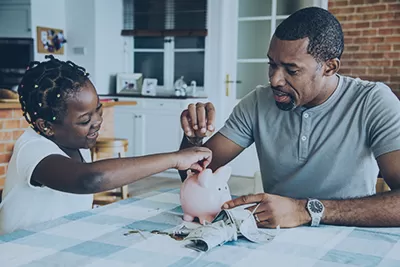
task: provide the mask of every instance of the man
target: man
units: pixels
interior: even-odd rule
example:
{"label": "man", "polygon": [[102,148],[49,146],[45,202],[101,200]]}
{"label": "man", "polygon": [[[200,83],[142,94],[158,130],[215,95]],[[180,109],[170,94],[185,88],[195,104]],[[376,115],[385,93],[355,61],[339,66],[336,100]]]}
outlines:
{"label": "man", "polygon": [[[260,227],[294,227],[305,224],[315,226],[319,223],[360,226],[400,226],[400,103],[388,86],[381,83],[368,82],[339,75],[340,59],[344,46],[341,25],[334,16],[324,9],[312,7],[297,11],[279,25],[271,41],[268,53],[270,86],[257,88],[246,96],[235,108],[223,127],[203,145],[213,151],[213,159],[210,166],[213,170],[228,163],[254,142],[258,152],[265,193],[240,197],[225,204],[224,209],[250,203],[259,204],[254,216]],[[180,148],[202,144],[202,138],[214,129],[215,110],[211,103],[199,103],[182,112],[181,122],[185,135]],[[375,195],[376,178],[379,170],[392,191]]]}

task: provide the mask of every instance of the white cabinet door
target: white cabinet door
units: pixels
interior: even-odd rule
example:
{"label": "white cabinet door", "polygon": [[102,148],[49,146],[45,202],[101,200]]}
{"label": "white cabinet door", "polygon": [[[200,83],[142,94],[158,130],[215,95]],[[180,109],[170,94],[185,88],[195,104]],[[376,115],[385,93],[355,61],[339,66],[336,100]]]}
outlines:
{"label": "white cabinet door", "polygon": [[[179,148],[182,138],[182,131],[180,125],[180,114],[175,111],[167,111],[164,109],[159,109],[157,110],[149,110],[144,114],[145,118],[145,122],[144,143],[145,154],[152,154],[177,151]],[[164,177],[179,178],[179,174],[176,169],[169,169],[164,172],[158,175]]]}
{"label": "white cabinet door", "polygon": [[135,135],[136,137],[135,130],[135,118],[133,112],[128,111],[124,111],[116,108],[115,111],[114,117],[115,119],[114,123],[115,131],[115,137],[118,138],[124,138],[128,140],[128,150],[126,154],[126,156],[130,157],[134,156],[136,152],[135,149]]}
{"label": "white cabinet door", "polygon": [[152,110],[148,111],[143,115],[145,118],[144,143],[145,154],[151,154],[169,152],[177,151],[179,148],[182,135],[180,127],[179,116],[178,114],[171,112],[166,112],[160,109],[161,110]]}
{"label": "white cabinet door", "polygon": [[31,38],[31,25],[30,4],[8,4],[7,2],[4,4],[0,2],[0,37],[16,37]]}
{"label": "white cabinet door", "polygon": [[[137,106],[127,106],[115,107],[115,138],[127,138],[129,143],[127,156],[139,156],[177,151],[179,148],[183,133],[180,126],[180,114],[186,104],[180,101],[165,101],[153,99],[147,100],[141,99]],[[171,169],[166,172],[158,175],[162,176],[178,178],[179,176],[176,170]]]}
{"label": "white cabinet door", "polygon": [[146,120],[145,116],[142,112],[136,111],[133,114],[134,123],[133,124],[134,130],[133,135],[133,155],[136,156],[141,156],[146,155],[146,147],[145,149],[146,144],[145,139],[146,141],[145,131],[146,133]]}

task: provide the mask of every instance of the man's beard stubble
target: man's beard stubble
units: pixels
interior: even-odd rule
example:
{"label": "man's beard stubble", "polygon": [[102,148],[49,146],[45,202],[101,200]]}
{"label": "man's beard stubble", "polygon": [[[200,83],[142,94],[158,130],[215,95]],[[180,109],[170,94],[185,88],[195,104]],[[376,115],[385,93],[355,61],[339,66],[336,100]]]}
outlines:
{"label": "man's beard stubble", "polygon": [[296,108],[296,104],[294,98],[290,95],[289,94],[290,101],[288,103],[284,103],[275,101],[276,104],[279,109],[286,111],[290,111]]}

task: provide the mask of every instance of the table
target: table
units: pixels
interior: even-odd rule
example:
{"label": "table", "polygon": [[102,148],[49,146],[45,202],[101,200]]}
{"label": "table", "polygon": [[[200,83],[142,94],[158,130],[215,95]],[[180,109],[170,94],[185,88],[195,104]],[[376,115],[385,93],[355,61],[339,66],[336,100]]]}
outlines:
{"label": "table", "polygon": [[[174,228],[182,222],[182,212],[179,202],[179,189],[160,190],[91,210],[70,215],[29,228],[20,230],[0,237],[0,267],[19,266],[36,266],[40,267],[55,266],[109,266],[113,267],[128,266],[284,266],[308,267],[315,266],[340,267],[363,266],[396,267],[400,266],[400,228],[364,228],[329,226],[323,225],[317,228],[301,227],[290,229],[282,229],[272,242],[265,244],[256,244],[242,239],[224,244],[206,253],[200,253],[184,247],[184,242],[175,240],[167,235],[149,233],[153,230],[167,231]],[[141,229],[143,234],[135,233],[123,235],[134,229]]]}

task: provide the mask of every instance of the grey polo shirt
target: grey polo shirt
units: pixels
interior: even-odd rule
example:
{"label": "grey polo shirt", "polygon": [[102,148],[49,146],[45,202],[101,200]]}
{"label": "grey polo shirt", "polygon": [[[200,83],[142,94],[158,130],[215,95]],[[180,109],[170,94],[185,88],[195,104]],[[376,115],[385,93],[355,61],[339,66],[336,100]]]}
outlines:
{"label": "grey polo shirt", "polygon": [[379,170],[375,159],[383,154],[400,149],[400,102],[388,87],[382,83],[369,82],[338,75],[339,83],[337,88],[327,101],[322,104],[312,108],[299,107],[292,111],[283,111],[277,108],[273,97],[272,90],[268,87],[258,87],[242,99],[236,107],[219,132],[240,146],[246,148],[254,142],[257,150],[265,192],[296,198],[302,198],[313,197],[321,199],[336,199],[358,197],[374,194],[376,181]]}

